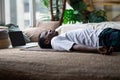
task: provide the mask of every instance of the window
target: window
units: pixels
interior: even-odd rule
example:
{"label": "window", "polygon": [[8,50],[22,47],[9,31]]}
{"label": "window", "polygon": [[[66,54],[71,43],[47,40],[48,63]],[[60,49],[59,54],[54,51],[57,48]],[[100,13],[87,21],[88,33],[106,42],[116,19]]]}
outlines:
{"label": "window", "polygon": [[50,13],[49,9],[44,6],[43,0],[5,0],[5,20],[6,24],[12,23],[15,24],[19,25],[20,29],[23,30],[30,27],[30,26],[34,27],[32,26],[36,26],[36,22],[43,20],[50,20]]}
{"label": "window", "polygon": [[43,0],[36,0],[36,21],[42,20],[43,21],[50,20],[50,9],[45,6]]}
{"label": "window", "polygon": [[5,15],[4,11],[5,13],[4,8],[4,0],[0,0],[0,24],[5,24],[5,18],[4,18],[5,16],[4,13]]}

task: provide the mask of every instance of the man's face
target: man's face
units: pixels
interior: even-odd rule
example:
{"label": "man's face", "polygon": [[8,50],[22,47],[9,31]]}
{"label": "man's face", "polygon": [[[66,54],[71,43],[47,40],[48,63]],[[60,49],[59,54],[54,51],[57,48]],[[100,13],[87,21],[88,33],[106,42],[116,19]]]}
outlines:
{"label": "man's face", "polygon": [[58,35],[58,31],[57,33],[55,30],[48,30],[50,31],[45,31],[41,33],[40,37],[42,37],[46,40],[50,42],[51,42],[51,40],[53,37]]}

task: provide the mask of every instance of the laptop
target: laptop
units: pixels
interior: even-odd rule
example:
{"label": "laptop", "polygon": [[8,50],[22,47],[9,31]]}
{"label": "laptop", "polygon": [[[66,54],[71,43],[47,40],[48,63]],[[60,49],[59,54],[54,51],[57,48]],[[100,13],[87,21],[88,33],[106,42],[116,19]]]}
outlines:
{"label": "laptop", "polygon": [[38,46],[38,43],[37,42],[33,42],[27,43],[25,41],[24,36],[22,32],[23,31],[16,31],[12,32],[8,32],[11,42],[11,46],[9,47],[20,48],[28,48]]}
{"label": "laptop", "polygon": [[26,44],[22,31],[15,31],[11,32],[8,32],[11,42],[12,47],[21,46],[26,45]]}

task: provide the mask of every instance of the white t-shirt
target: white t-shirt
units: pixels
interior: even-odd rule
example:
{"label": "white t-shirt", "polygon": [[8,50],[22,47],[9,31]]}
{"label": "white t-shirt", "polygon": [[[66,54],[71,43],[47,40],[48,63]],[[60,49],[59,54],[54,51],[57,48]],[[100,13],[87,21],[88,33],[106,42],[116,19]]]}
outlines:
{"label": "white t-shirt", "polygon": [[83,29],[73,30],[57,36],[52,39],[51,42],[52,48],[56,50],[65,51],[65,50],[70,51],[70,50],[72,47],[74,43],[79,44],[80,44],[93,47],[98,47],[99,45],[99,41],[98,36],[102,30],[98,30],[91,28],[87,28]]}

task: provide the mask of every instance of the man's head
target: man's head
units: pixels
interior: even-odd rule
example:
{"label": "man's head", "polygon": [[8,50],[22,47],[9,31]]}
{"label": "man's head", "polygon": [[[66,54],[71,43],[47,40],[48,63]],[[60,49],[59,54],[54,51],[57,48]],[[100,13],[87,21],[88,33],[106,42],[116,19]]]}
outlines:
{"label": "man's head", "polygon": [[42,48],[52,48],[51,45],[51,40],[53,37],[58,35],[58,32],[57,32],[53,30],[48,30],[50,31],[45,31],[39,34],[38,41],[39,46]]}

